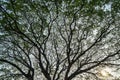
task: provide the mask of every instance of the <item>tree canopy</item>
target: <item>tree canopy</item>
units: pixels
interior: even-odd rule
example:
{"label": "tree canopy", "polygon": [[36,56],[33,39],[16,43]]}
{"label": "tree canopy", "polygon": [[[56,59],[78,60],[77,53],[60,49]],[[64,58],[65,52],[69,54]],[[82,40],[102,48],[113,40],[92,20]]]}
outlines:
{"label": "tree canopy", "polygon": [[120,26],[119,28],[120,20],[120,1],[118,0],[62,0],[2,0],[0,3],[0,72],[1,70],[0,78],[5,80],[9,79],[15,79],[21,78],[29,80],[36,80],[40,79],[44,80],[71,80],[77,77],[81,78],[83,74],[93,75],[96,77],[94,73],[95,68],[101,65],[111,65],[118,66],[120,57]]}

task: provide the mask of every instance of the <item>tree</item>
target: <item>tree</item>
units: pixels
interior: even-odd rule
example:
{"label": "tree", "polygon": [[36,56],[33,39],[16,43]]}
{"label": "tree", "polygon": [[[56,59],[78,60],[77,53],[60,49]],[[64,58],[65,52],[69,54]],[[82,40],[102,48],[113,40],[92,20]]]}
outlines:
{"label": "tree", "polygon": [[[58,0],[26,0],[8,0],[10,1],[2,0],[0,7],[1,12],[0,15],[0,34],[1,46],[0,61],[2,65],[7,63],[12,66],[10,67],[15,69],[17,74],[29,80],[33,80],[38,76],[47,80],[61,80],[59,79],[68,80],[73,80],[76,76],[84,74],[92,73],[91,71],[98,66],[102,64],[118,65],[118,63],[113,64],[115,61],[119,61],[120,49],[119,50],[120,45],[119,44],[120,40],[119,31],[120,31],[119,24],[119,19],[120,15],[119,8],[120,0],[113,1],[107,0],[100,1],[102,0],[93,1],[95,0],[71,0],[73,1],[68,0],[64,1]],[[13,72],[10,74],[14,74]]]}

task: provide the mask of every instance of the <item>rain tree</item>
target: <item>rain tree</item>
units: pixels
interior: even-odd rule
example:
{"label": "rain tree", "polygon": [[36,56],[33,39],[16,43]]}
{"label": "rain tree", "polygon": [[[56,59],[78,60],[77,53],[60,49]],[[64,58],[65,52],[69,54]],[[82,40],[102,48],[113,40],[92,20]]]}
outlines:
{"label": "rain tree", "polygon": [[119,29],[120,19],[120,0],[96,0],[98,1],[90,0],[2,0],[0,3],[0,65],[1,65],[0,69],[2,72],[0,76],[5,79],[9,78],[13,79],[18,78],[23,78],[29,80],[36,80],[40,79],[44,80],[70,80],[83,77],[83,74],[92,74],[95,68],[102,64],[107,65],[119,65],[118,60],[119,62],[120,56],[120,27]]}

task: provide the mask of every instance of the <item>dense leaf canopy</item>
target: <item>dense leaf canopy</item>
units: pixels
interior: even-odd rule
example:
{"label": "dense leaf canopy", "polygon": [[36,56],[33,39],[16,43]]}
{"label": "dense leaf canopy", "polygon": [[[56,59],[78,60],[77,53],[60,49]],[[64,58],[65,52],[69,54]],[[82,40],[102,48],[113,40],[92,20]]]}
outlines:
{"label": "dense leaf canopy", "polygon": [[113,66],[119,65],[120,53],[120,26],[119,28],[120,20],[120,0],[1,0],[0,3],[0,71],[3,71],[0,75],[1,79],[7,80],[19,78],[31,80],[45,79],[48,80],[70,80],[79,77],[81,78],[83,75],[88,74],[95,76],[95,78],[97,77],[94,72],[96,67],[98,67],[101,65],[115,65]]}

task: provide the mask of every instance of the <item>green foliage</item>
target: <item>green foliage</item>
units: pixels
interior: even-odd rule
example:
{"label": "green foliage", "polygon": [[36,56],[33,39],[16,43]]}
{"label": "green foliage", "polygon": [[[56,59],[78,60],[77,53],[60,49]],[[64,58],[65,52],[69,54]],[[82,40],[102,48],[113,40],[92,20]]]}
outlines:
{"label": "green foliage", "polygon": [[[87,48],[89,48],[85,51],[88,53],[91,51],[96,51],[97,47],[99,47],[103,48],[104,43],[114,43],[116,42],[112,39],[104,40],[107,42],[104,42],[101,38],[105,39],[107,34],[109,34],[106,29],[111,30],[109,29],[115,28],[114,32],[113,30],[111,34],[111,35],[115,35],[115,40],[119,35],[119,30],[120,30],[119,26],[120,2],[119,0],[2,0],[0,3],[0,42],[1,40],[0,45],[4,45],[3,46],[4,49],[0,50],[0,59],[3,59],[3,57],[8,60],[9,60],[19,66],[24,70],[25,68],[26,70],[25,73],[30,72],[26,69],[26,65],[30,65],[30,69],[32,67],[31,66],[29,62],[29,55],[34,54],[35,57],[42,55],[43,60],[41,61],[44,66],[48,64],[47,69],[49,66],[53,66],[52,62],[53,58],[52,59],[53,55],[55,59],[57,55],[58,59],[57,60],[61,59],[61,60],[66,57],[66,52],[71,54],[73,51],[73,53],[80,52],[79,50],[81,49],[81,53]],[[6,69],[8,68],[3,69],[5,68],[1,69],[2,72],[8,72],[6,77],[13,77],[11,78],[22,76],[20,75],[12,75],[11,70]],[[66,48],[63,49],[64,53],[59,53],[59,50],[57,52],[57,49],[61,50],[61,46]],[[105,5],[110,5],[110,9],[105,10],[108,6]],[[95,49],[91,47],[95,45]],[[3,65],[2,61],[1,63],[0,61],[0,65]],[[95,44],[98,42],[101,41],[99,44]],[[52,74],[55,73],[53,69]],[[74,56],[75,57],[79,55],[79,54]],[[111,25],[109,26],[109,22],[112,26]],[[96,33],[93,32],[96,30]],[[92,50],[88,49],[92,48]],[[48,61],[46,60],[48,57]],[[77,51],[75,50],[80,49]],[[106,28],[110,27],[112,28]],[[119,46],[118,43],[117,46]],[[36,49],[37,47],[38,51]],[[39,58],[36,59],[39,60]],[[114,25],[116,24],[117,26]],[[93,44],[92,46],[90,45]],[[71,49],[72,46],[72,51]],[[37,54],[39,53],[40,55]],[[70,61],[65,61],[68,62]]]}

